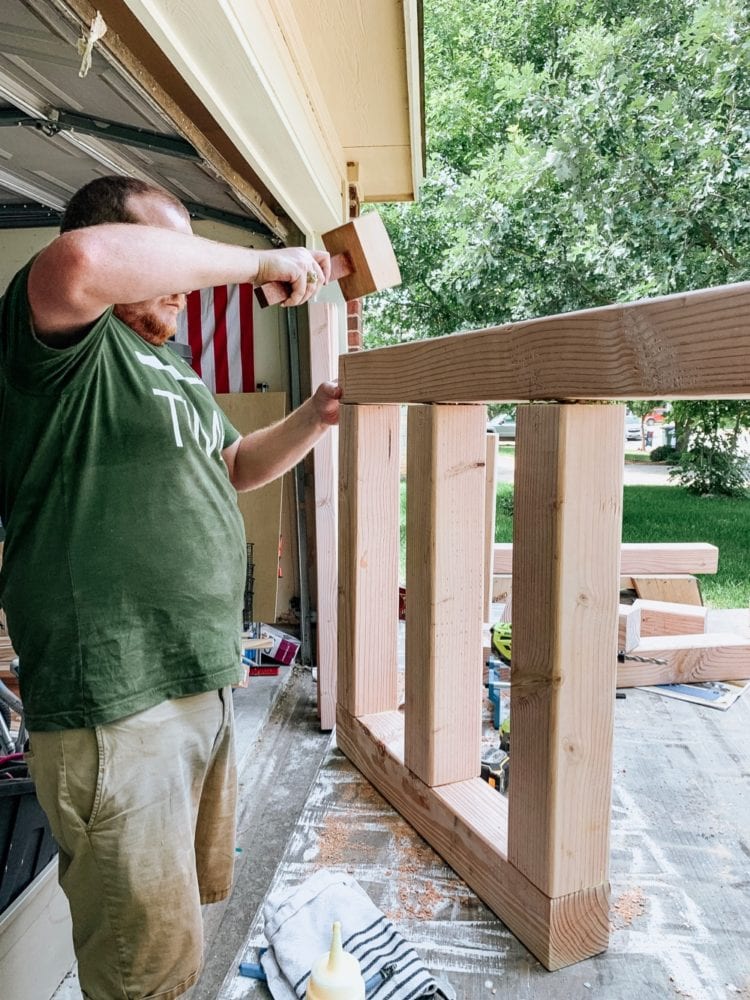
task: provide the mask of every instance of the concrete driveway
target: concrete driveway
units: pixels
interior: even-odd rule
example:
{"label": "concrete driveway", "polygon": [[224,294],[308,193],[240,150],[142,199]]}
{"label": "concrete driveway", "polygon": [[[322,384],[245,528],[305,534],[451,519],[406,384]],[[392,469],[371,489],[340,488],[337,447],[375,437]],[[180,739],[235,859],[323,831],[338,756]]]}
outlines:
{"label": "concrete driveway", "polygon": [[[626,463],[624,470],[624,485],[674,485],[668,478],[668,467],[665,465],[649,463]],[[512,483],[514,474],[515,462],[514,456],[506,454],[501,452],[498,456],[498,483]]]}

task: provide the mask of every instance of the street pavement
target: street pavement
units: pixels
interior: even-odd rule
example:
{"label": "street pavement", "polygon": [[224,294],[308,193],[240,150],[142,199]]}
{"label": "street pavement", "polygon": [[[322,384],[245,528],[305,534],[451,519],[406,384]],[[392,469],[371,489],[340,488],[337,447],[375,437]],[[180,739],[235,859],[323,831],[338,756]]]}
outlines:
{"label": "street pavement", "polygon": [[[675,485],[668,479],[668,469],[666,465],[651,463],[625,463],[624,470],[624,485]],[[498,456],[498,470],[497,479],[499,483],[512,483],[514,474],[515,462],[514,456],[500,452]]]}

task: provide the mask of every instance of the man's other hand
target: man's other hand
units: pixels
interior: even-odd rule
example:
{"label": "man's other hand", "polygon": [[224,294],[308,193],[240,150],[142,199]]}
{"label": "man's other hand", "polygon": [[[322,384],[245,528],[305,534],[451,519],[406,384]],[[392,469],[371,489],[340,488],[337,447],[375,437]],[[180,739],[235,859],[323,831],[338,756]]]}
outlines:
{"label": "man's other hand", "polygon": [[338,424],[339,420],[340,398],[342,394],[342,388],[335,382],[330,381],[321,383],[312,397],[312,402],[320,424],[329,426]]}

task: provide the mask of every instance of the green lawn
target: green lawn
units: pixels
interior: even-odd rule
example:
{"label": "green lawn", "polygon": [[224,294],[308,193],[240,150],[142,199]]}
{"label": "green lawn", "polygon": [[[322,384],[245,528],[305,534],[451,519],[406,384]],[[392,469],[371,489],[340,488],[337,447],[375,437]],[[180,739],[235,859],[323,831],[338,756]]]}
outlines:
{"label": "green lawn", "polygon": [[[700,576],[702,592],[707,605],[718,608],[747,608],[750,600],[750,500],[717,497],[703,498],[690,495],[681,488],[669,486],[624,486],[623,540],[634,542],[663,542],[700,541],[715,544],[719,549],[719,570],[717,574]],[[498,507],[496,533],[496,541],[512,541],[512,518],[503,512],[503,496],[506,504],[513,488],[509,485],[500,485],[498,489]]]}

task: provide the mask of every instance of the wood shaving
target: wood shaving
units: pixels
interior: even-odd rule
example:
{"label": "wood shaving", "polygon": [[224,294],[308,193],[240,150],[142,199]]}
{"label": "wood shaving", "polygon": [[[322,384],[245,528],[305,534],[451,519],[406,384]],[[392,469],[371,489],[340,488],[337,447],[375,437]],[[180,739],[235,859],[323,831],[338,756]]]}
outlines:
{"label": "wood shaving", "polygon": [[611,909],[616,919],[614,926],[621,927],[625,927],[630,926],[635,918],[640,916],[644,913],[646,899],[645,895],[641,887],[637,887],[624,893],[614,902]]}

